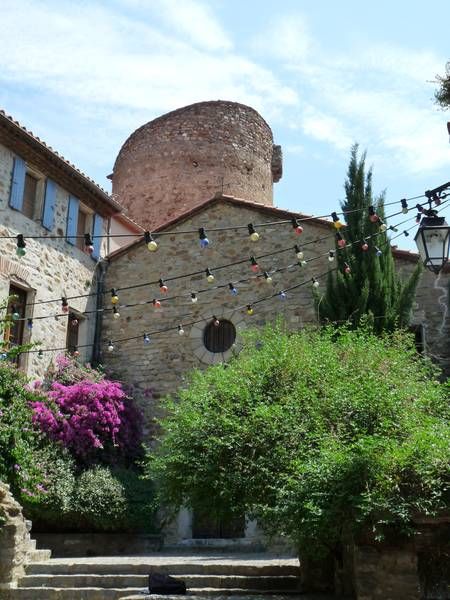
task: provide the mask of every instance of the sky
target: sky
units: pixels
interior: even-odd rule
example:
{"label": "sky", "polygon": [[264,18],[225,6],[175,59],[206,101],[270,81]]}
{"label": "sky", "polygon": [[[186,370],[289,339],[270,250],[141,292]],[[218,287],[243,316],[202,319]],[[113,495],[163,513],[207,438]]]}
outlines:
{"label": "sky", "polygon": [[[446,126],[450,114],[438,109],[433,102],[435,74],[442,73],[449,57],[448,42],[449,0],[410,1],[302,0],[104,0],[0,0],[2,31],[0,38],[0,106],[109,191],[109,175],[120,147],[133,130],[157,116],[193,102],[220,99],[241,102],[257,109],[272,127],[275,142],[283,147],[284,176],[274,189],[274,205],[311,214],[328,214],[340,207],[351,145],[357,142],[367,153],[367,164],[373,168],[374,191],[386,191],[387,203],[418,195],[450,180],[450,146]],[[414,249],[412,237],[398,239],[399,246]]]}

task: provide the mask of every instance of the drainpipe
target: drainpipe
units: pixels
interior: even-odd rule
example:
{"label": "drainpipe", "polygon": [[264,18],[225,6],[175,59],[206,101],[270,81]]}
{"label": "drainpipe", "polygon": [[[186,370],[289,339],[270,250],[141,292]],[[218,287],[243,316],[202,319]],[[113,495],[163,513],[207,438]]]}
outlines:
{"label": "drainpipe", "polygon": [[104,297],[103,290],[104,292],[104,283],[107,270],[109,263],[105,260],[101,260],[98,264],[97,269],[98,273],[97,278],[97,290],[95,330],[94,337],[92,360],[93,367],[95,367],[101,364],[101,341],[103,317]]}

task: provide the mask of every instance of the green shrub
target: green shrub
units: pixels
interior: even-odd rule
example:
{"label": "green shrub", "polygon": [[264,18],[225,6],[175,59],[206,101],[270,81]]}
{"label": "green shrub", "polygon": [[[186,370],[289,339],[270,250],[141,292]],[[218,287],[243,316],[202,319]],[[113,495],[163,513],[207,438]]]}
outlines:
{"label": "green shrub", "polygon": [[343,529],[371,531],[380,537],[390,528],[407,532],[416,513],[432,514],[449,506],[450,452],[449,405],[445,387],[438,382],[431,365],[416,353],[412,339],[399,332],[379,338],[361,330],[307,330],[288,335],[280,326],[250,333],[244,349],[234,361],[193,374],[189,387],[179,391],[179,399],[167,402],[167,417],[162,420],[163,433],[161,444],[149,457],[148,473],[156,479],[160,502],[176,509],[184,505],[225,515],[230,512],[254,515],[268,531],[287,535],[297,542],[304,555],[330,551],[339,540]]}
{"label": "green shrub", "polygon": [[30,403],[39,399],[40,395],[28,388],[25,376],[13,365],[7,362],[0,362],[0,480],[10,484],[12,492],[20,502],[40,495],[39,487],[43,484],[44,475],[36,457],[39,449],[45,447],[47,443],[42,436],[32,425],[32,414]]}

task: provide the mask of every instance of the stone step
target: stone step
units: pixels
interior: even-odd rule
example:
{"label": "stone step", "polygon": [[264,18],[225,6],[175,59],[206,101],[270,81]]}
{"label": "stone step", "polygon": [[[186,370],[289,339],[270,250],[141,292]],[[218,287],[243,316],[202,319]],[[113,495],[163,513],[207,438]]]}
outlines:
{"label": "stone step", "polygon": [[299,563],[296,559],[250,560],[226,560],[222,558],[214,560],[200,556],[194,560],[190,557],[184,560],[161,556],[149,557],[132,557],[126,558],[98,557],[90,559],[45,559],[45,562],[35,562],[27,566],[27,575],[79,575],[147,575],[151,572],[165,573],[176,576],[189,575],[223,575],[246,576],[299,576]]}
{"label": "stone step", "polygon": [[36,540],[31,538],[27,540],[27,547],[30,552],[36,550]]}
{"label": "stone step", "polygon": [[[8,591],[8,600],[123,600],[127,599],[144,600],[152,599],[161,600],[161,596],[145,594],[146,588],[99,588],[95,587],[85,588],[55,588],[31,587],[27,588],[16,588]],[[164,596],[164,600],[181,600],[186,597],[190,600],[211,597],[225,599],[231,597],[236,600],[250,597],[254,600],[256,596],[273,599],[291,598],[296,597],[302,600],[308,600],[304,595],[300,596],[298,590],[286,590],[281,594],[272,590],[248,590],[236,588],[221,590],[214,588],[191,588],[186,596]],[[314,596],[314,600],[318,600],[318,596]]]}
{"label": "stone step", "polygon": [[32,564],[37,563],[42,564],[46,564],[42,561],[48,561],[51,557],[51,551],[46,549],[33,549],[35,550],[31,550],[28,554],[28,561]]}
{"label": "stone step", "polygon": [[[145,588],[148,584],[148,575],[95,575],[91,574],[67,575],[28,575],[19,579],[18,586],[22,588],[29,587],[84,588],[88,587],[111,588]],[[298,589],[299,579],[294,576],[284,576],[276,577],[272,576],[200,575],[185,575],[181,578],[188,588],[201,588],[230,589],[234,588],[260,590],[276,590],[280,591]]]}

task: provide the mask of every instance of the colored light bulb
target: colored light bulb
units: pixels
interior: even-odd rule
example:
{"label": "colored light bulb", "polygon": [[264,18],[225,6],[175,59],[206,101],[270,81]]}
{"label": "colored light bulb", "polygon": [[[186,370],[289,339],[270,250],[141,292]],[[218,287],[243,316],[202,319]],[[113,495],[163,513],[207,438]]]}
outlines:
{"label": "colored light bulb", "polygon": [[205,230],[202,226],[202,228],[199,228],[199,232],[200,246],[201,248],[205,248],[209,245],[209,241],[205,232]]}
{"label": "colored light bulb", "polygon": [[119,296],[118,298],[117,292],[115,288],[111,289],[111,303],[114,305],[118,303],[119,301]]}
{"label": "colored light bulb", "polygon": [[146,332],[143,337],[143,343],[146,345],[150,344],[151,341],[149,336]]}
{"label": "colored light bulb", "polygon": [[178,332],[179,336],[184,336],[185,334],[185,330],[184,330],[182,325],[180,325],[182,324],[178,325]]}
{"label": "colored light bulb", "polygon": [[117,320],[118,319],[120,318],[120,314],[118,309],[115,305],[113,308],[113,318]]}
{"label": "colored light bulb", "polygon": [[144,239],[147,246],[147,248],[150,252],[154,252],[158,249],[158,245],[157,243],[149,231],[144,232]]}
{"label": "colored light bulb", "polygon": [[15,310],[12,314],[12,318],[14,321],[18,321],[21,317],[20,318],[20,313],[16,311]]}
{"label": "colored light bulb", "polygon": [[346,245],[346,241],[339,232],[337,233],[336,234],[337,244],[339,248],[344,248]]}
{"label": "colored light bulb", "polygon": [[272,284],[273,280],[271,276],[265,271],[264,274],[264,276],[266,283],[271,284]]}
{"label": "colored light bulb", "polygon": [[334,251],[330,250],[329,252],[328,259],[331,262],[333,262],[335,257],[335,255]]}
{"label": "colored light bulb", "polygon": [[214,276],[208,267],[205,272],[208,283],[212,283],[215,281],[215,277]]}
{"label": "colored light bulb", "polygon": [[299,260],[303,260],[304,256],[304,254],[303,252],[298,245],[295,245],[294,247],[296,254],[296,255]]}
{"label": "colored light bulb", "polygon": [[319,286],[320,285],[318,280],[314,278],[312,278],[312,283],[313,287],[318,288]]}
{"label": "colored light bulb", "polygon": [[406,198],[401,200],[402,212],[403,214],[407,214],[408,212],[408,206]]}
{"label": "colored light bulb", "polygon": [[287,297],[287,295],[285,291],[281,291],[279,294],[279,296],[281,300],[285,300]]}
{"label": "colored light bulb", "polygon": [[198,299],[197,295],[195,293],[191,293],[191,302],[193,303],[197,303]]}
{"label": "colored light bulb", "polygon": [[27,323],[27,328],[31,331],[33,327],[33,320],[30,318],[28,318]]}
{"label": "colored light bulb", "polygon": [[108,343],[108,344],[107,348],[108,352],[113,352],[114,350],[114,346],[112,341],[110,340]]}
{"label": "colored light bulb", "polygon": [[94,250],[94,246],[90,235],[89,233],[85,234],[84,235],[84,243],[85,251],[89,254],[91,255],[92,254]]}
{"label": "colored light bulb", "polygon": [[333,224],[336,229],[339,229],[343,227],[343,225],[338,216],[336,212],[332,212],[331,216],[333,220]]}
{"label": "colored light bulb", "polygon": [[165,293],[164,294],[168,292],[168,287],[161,278],[160,280],[159,278],[159,285],[161,293]]}
{"label": "colored light bulb", "polygon": [[22,257],[26,254],[26,250],[25,249],[26,245],[23,234],[19,234],[15,237],[17,237],[17,243],[16,254],[18,257]]}
{"label": "colored light bulb", "polygon": [[73,356],[76,358],[80,356],[80,353],[76,348],[73,353]]}
{"label": "colored light bulb", "polygon": [[368,211],[369,216],[369,220],[373,223],[377,223],[379,220],[379,218],[375,211],[374,207],[373,206],[369,206]]}
{"label": "colored light bulb", "polygon": [[213,321],[212,321],[214,326],[219,328],[220,322],[215,315],[214,317],[213,315]]}
{"label": "colored light bulb", "polygon": [[232,283],[229,283],[228,286],[231,294],[234,296],[238,295],[238,291]]}
{"label": "colored light bulb", "polygon": [[252,224],[248,224],[248,230],[250,238],[252,242],[256,242],[260,239],[260,235],[256,232]]}
{"label": "colored light bulb", "polygon": [[363,251],[367,251],[369,247],[368,243],[365,240],[361,246],[361,248]]}
{"label": "colored light bulb", "polygon": [[389,228],[390,230],[394,232],[398,232],[398,228],[394,226],[391,225]]}
{"label": "colored light bulb", "polygon": [[251,270],[255,273],[257,273],[259,270],[259,266],[255,258],[253,256],[250,258],[251,266]]}
{"label": "colored light bulb", "polygon": [[76,328],[77,327],[79,323],[78,319],[74,318],[70,321],[72,327]]}
{"label": "colored light bulb", "polygon": [[380,232],[385,232],[387,229],[387,225],[385,223],[381,223],[379,228]]}
{"label": "colored light bulb", "polygon": [[299,235],[303,233],[303,228],[300,224],[299,220],[295,218],[293,218],[292,221],[292,225],[296,234]]}
{"label": "colored light bulb", "polygon": [[349,265],[347,264],[349,263],[344,263],[344,272],[345,274],[349,274],[351,273],[351,269]]}
{"label": "colored light bulb", "polygon": [[247,314],[251,316],[252,315],[254,314],[254,311],[251,305],[247,305]]}
{"label": "colored light bulb", "polygon": [[43,351],[41,350],[39,350],[37,354],[37,356],[40,360],[43,356]]}
{"label": "colored light bulb", "polygon": [[153,299],[152,303],[154,307],[155,308],[159,308],[161,307],[161,303],[160,300],[156,299]]}
{"label": "colored light bulb", "polygon": [[376,252],[376,256],[380,256],[382,255],[382,251],[377,247],[375,247]]}

